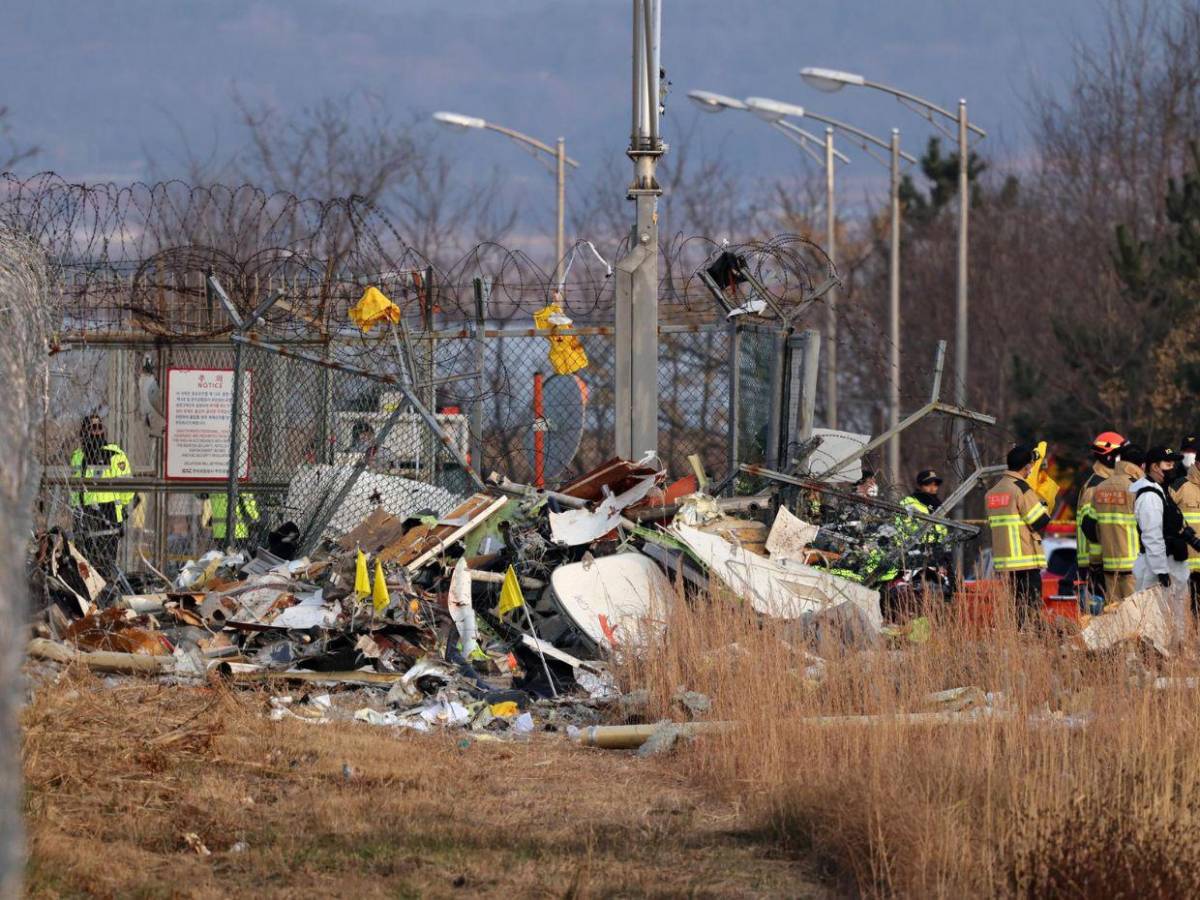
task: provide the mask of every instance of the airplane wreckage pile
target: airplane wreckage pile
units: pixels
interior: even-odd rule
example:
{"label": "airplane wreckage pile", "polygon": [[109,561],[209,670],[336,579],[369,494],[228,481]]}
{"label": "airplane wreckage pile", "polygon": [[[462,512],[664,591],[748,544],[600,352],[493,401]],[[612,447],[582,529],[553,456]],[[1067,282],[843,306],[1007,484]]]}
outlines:
{"label": "airplane wreckage pile", "polygon": [[[955,599],[947,554],[979,529],[945,517],[994,468],[980,466],[929,516],[854,489],[865,457],[889,440],[894,430],[874,438],[812,428],[809,421],[788,453],[787,472],[745,463],[713,485],[695,456],[688,476],[671,481],[656,458],[611,460],[554,491],[516,483],[496,474],[475,483],[475,492],[429,509],[409,490],[376,490],[369,514],[333,515],[304,540],[288,522],[252,553],[215,550],[185,564],[175,577],[159,574],[107,580],[58,528],[34,536],[28,570],[37,613],[28,652],[34,666],[81,665],[114,677],[139,676],[186,684],[211,680],[270,689],[270,717],[328,723],[342,720],[420,732],[456,727],[488,740],[523,738],[536,731],[559,731],[589,745],[658,751],[676,738],[725,724],[706,720],[710,698],[681,687],[675,704],[690,722],[611,725],[604,722],[640,720],[649,702],[644,690],[621,694],[613,669],[626,654],[652,653],[667,633],[672,604],[745,603],[760,618],[783,623],[794,640],[802,677],[820,681],[826,662],[811,651],[834,641],[849,648],[903,647],[927,638],[931,624],[920,613],[929,596]],[[899,424],[899,431],[933,413],[987,422],[992,418],[939,401],[942,345],[939,349],[931,399]],[[1147,619],[1136,615],[1129,629],[1106,614],[1093,621],[1105,635],[1088,650],[1132,637]],[[371,474],[372,484],[392,478],[413,485],[400,476]]]}

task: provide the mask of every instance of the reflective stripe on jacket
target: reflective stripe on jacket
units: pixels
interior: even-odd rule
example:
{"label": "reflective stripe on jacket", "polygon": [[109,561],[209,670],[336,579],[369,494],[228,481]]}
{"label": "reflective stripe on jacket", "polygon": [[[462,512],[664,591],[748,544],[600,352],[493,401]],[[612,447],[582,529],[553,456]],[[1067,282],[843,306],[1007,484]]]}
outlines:
{"label": "reflective stripe on jacket", "polygon": [[[915,513],[928,516],[934,514],[934,510],[913,495],[908,495],[900,501],[901,506]],[[948,537],[948,532],[945,526],[936,523],[930,527],[922,539],[922,543],[929,544],[935,544],[940,543]],[[909,519],[904,521],[903,530],[908,537],[915,533],[923,523]],[[896,524],[900,525],[899,519]]]}
{"label": "reflective stripe on jacket", "polygon": [[[258,522],[259,514],[256,499],[252,493],[239,493],[234,520],[235,539],[244,539],[248,537],[249,531],[248,522]],[[214,538],[223,539],[227,533],[227,493],[215,493],[210,496],[211,522],[211,530]]]}
{"label": "reflective stripe on jacket", "polygon": [[1040,497],[1016,472],[1006,471],[987,494],[985,500],[988,522],[991,532],[994,568],[999,571],[1041,569],[1044,565],[1041,536],[1032,527],[1044,517],[1048,520],[1049,513]]}
{"label": "reflective stripe on jacket", "polygon": [[1109,572],[1131,572],[1140,552],[1140,542],[1133,507],[1133,496],[1130,490],[1131,485],[1143,475],[1141,469],[1131,463],[1122,462],[1115,473],[1097,487],[1093,495],[1093,503],[1097,518],[1103,568]]}
{"label": "reflective stripe on jacket", "polygon": [[[133,473],[128,457],[117,444],[106,444],[102,449],[110,454],[108,466],[102,466],[98,464],[84,466],[84,454],[82,448],[76,448],[71,457],[70,463],[73,473],[78,473],[80,477],[105,479],[129,477]],[[70,506],[81,506],[115,504],[117,523],[123,522],[124,508],[130,504],[135,496],[134,492],[105,491],[97,488],[91,488],[81,492],[71,492],[69,499]]]}
{"label": "reflective stripe on jacket", "polygon": [[[1182,512],[1187,525],[1200,534],[1200,468],[1193,464],[1188,470],[1185,478],[1179,486],[1172,490],[1172,496]],[[1189,546],[1188,550],[1187,567],[1194,572],[1200,572],[1200,552]]]}
{"label": "reflective stripe on jacket", "polygon": [[1092,566],[1100,566],[1102,562],[1102,554],[1100,545],[1089,541],[1083,529],[1083,522],[1087,519],[1095,520],[1096,512],[1093,501],[1095,490],[1103,481],[1112,476],[1114,471],[1099,461],[1094,461],[1092,472],[1085,481],[1080,490],[1076,505],[1077,560],[1081,566],[1086,563]]}

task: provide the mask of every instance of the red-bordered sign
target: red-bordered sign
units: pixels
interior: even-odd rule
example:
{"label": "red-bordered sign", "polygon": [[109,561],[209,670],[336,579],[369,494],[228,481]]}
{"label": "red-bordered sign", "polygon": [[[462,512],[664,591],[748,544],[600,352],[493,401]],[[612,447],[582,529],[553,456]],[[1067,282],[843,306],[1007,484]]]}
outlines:
{"label": "red-bordered sign", "polygon": [[[233,399],[234,369],[171,367],[166,372],[165,402],[164,473],[166,479],[205,481],[228,479]],[[249,439],[251,431],[252,389],[252,370],[243,371],[243,411],[240,417],[241,435],[238,465],[239,479],[249,478]]]}

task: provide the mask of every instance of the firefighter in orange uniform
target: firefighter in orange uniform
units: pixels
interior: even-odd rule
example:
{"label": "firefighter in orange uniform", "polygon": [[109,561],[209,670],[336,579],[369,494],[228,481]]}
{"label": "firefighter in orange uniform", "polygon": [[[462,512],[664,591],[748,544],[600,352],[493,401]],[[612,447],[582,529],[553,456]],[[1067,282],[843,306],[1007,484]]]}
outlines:
{"label": "firefighter in orange uniform", "polygon": [[1033,444],[1020,444],[1008,452],[1006,459],[1007,470],[986,495],[987,518],[991,533],[994,568],[1009,585],[1015,599],[1018,626],[1023,628],[1030,614],[1037,623],[1042,604],[1041,574],[1044,564],[1041,535],[1050,521],[1050,515],[1041,498],[1027,481],[1036,458],[1036,450]]}
{"label": "firefighter in orange uniform", "polygon": [[1095,489],[1112,475],[1120,459],[1120,450],[1127,443],[1119,433],[1108,431],[1097,435],[1092,444],[1093,462],[1092,470],[1080,489],[1076,504],[1077,567],[1080,576],[1087,579],[1089,591],[1100,594],[1104,589],[1104,569],[1094,501]]}
{"label": "firefighter in orange uniform", "polygon": [[1134,496],[1130,489],[1133,483],[1143,477],[1142,463],[1143,451],[1127,443],[1122,449],[1113,475],[1097,486],[1092,496],[1092,504],[1095,510],[1105,583],[1105,602],[1110,603],[1125,600],[1135,592],[1134,565],[1138,558],[1141,548],[1137,522],[1134,512]]}

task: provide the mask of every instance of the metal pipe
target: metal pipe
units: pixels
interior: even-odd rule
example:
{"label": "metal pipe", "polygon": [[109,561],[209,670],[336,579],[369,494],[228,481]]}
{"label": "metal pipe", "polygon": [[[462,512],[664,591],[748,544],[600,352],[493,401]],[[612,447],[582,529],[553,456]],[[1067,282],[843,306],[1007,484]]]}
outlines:
{"label": "metal pipe", "polygon": [[[504,135],[514,140],[532,147],[552,157],[557,155],[555,148],[529,135],[495,123],[488,121],[482,127]],[[574,168],[579,168],[579,162],[569,157],[564,157],[566,164]]]}
{"label": "metal pipe", "polygon": [[555,285],[559,284],[562,279],[562,268],[564,264],[565,248],[565,139],[560,136],[557,141],[556,168],[556,240]]}
{"label": "metal pipe", "polygon": [[[969,192],[969,157],[967,104],[965,99],[960,99],[958,121],[959,187],[959,226],[957,256],[957,293],[955,329],[955,374],[954,403],[960,407],[966,407],[968,401],[967,386],[968,358],[968,254]],[[966,422],[956,421],[954,431],[955,436],[954,453],[961,446]],[[960,520],[963,515],[962,508],[957,508],[955,514]]]}
{"label": "metal pipe", "polygon": [[[827,420],[831,429],[838,429],[837,337],[838,329],[836,291],[832,288],[827,295],[827,337],[828,345],[826,350],[827,366],[826,374]],[[835,161],[833,141],[833,126],[827,126],[825,136],[826,209],[826,252],[832,265],[836,267]]]}
{"label": "metal pipe", "polygon": [[540,371],[533,374],[533,407],[534,421],[533,425],[534,471],[534,485],[539,488],[544,488],[545,454],[545,427],[543,390],[544,378]]}
{"label": "metal pipe", "polygon": [[241,411],[244,393],[244,343],[234,343],[234,377],[230,424],[231,428],[227,485],[226,489],[225,544],[230,547],[232,541],[236,541],[236,526],[239,485],[241,474],[240,458],[241,452]]}
{"label": "metal pipe", "polygon": [[[880,83],[864,80],[863,86],[883,91],[899,98],[916,104],[924,108],[937,113],[950,120],[958,119],[953,113],[932,102],[894,87]],[[973,124],[968,124],[969,129],[982,137],[987,137],[986,132],[981,128]]]}
{"label": "metal pipe", "polygon": [[890,184],[889,304],[889,429],[895,433],[888,446],[888,466],[891,479],[898,484],[901,478],[901,455],[900,434],[897,428],[900,418],[901,339],[900,330],[900,209],[899,194],[900,172],[900,129],[893,129],[891,137]]}
{"label": "metal pipe", "polygon": [[478,475],[483,474],[484,378],[486,343],[483,336],[490,290],[490,282],[485,282],[482,277],[476,277],[473,282],[475,297],[475,334],[474,339],[476,359],[476,395],[471,405],[470,422],[471,431],[470,440],[471,466]]}
{"label": "metal pipe", "polygon": [[648,136],[648,131],[644,106],[646,77],[644,31],[644,0],[633,0],[634,25],[632,33],[634,61],[634,139],[631,145],[634,149],[643,147],[644,138]]}
{"label": "metal pipe", "polygon": [[651,146],[657,144],[657,121],[656,123],[658,73],[655,67],[654,48],[653,0],[642,0],[642,6],[644,19],[643,34],[643,49],[645,56],[645,79],[643,85],[644,96],[645,130]]}
{"label": "metal pipe", "polygon": [[[182,481],[168,480],[151,476],[136,476],[125,478],[90,478],[63,476],[49,470],[43,473],[41,484],[43,488],[66,485],[73,489],[97,488],[101,487],[112,490],[145,493],[211,493],[224,489],[228,480]],[[287,490],[290,483],[277,481],[247,481],[239,483],[241,489],[250,492],[281,492]]]}

